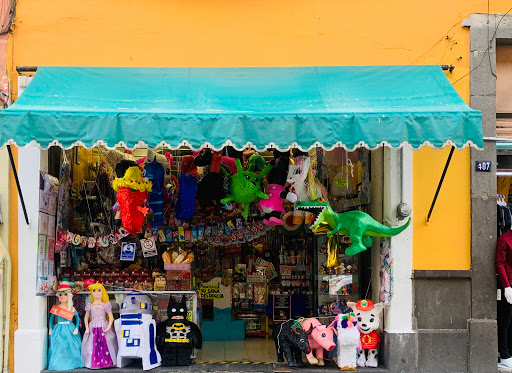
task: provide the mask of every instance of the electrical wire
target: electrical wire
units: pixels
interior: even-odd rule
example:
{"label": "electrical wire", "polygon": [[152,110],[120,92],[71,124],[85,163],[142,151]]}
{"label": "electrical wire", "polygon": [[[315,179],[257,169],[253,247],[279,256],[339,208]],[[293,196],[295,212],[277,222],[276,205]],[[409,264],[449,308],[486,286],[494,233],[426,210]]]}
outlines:
{"label": "electrical wire", "polygon": [[[484,60],[485,60],[486,54],[489,54],[489,62],[490,60],[490,54],[489,52],[493,42],[496,37],[497,32],[500,25],[505,16],[509,14],[512,10],[512,6],[506,13],[502,15],[497,25],[496,26],[494,33],[492,37],[489,41],[489,44],[482,58],[482,59],[478,65],[472,69],[466,74],[452,83],[452,86],[464,78],[468,76],[474,71],[481,66]],[[492,74],[496,77],[495,73],[493,71]],[[492,63],[491,65],[491,71],[492,69]]]}

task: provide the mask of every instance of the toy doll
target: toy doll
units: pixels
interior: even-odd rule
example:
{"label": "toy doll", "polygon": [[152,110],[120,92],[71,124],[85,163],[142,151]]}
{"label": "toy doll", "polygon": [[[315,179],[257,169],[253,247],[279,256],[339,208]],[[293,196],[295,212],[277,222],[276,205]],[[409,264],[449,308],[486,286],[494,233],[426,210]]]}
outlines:
{"label": "toy doll", "polygon": [[112,307],[109,301],[109,297],[105,289],[102,284],[96,283],[89,286],[91,297],[91,303],[86,305],[86,313],[84,319],[85,328],[86,328],[82,344],[82,359],[85,367],[92,369],[98,369],[116,366],[118,346],[116,335],[112,327],[114,320],[112,311]]}
{"label": "toy doll", "polygon": [[[59,286],[56,295],[58,301],[58,305],[52,308],[49,323],[49,334],[48,367],[49,370],[69,370],[83,367],[82,357],[80,352],[81,348],[81,337],[79,331],[80,320],[77,312],[73,306],[73,295],[70,283],[66,281],[62,281]],[[54,323],[56,317],[57,323]]]}
{"label": "toy doll", "polygon": [[289,154],[274,151],[274,160],[269,163],[274,166],[269,172],[267,177],[268,183],[265,191],[269,198],[260,200],[257,207],[264,213],[264,218],[263,223],[270,226],[283,225],[284,223],[280,216],[285,213],[283,206],[284,199],[286,199],[293,203],[297,201],[297,196],[294,194],[289,192],[289,187],[285,188],[289,163]]}

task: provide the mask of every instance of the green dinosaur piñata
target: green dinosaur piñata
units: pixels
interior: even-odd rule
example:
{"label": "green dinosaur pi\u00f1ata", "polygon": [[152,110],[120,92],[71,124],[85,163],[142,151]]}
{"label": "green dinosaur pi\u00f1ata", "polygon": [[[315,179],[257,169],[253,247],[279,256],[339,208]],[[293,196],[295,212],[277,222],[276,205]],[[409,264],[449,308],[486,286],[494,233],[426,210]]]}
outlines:
{"label": "green dinosaur pi\u00f1ata", "polygon": [[372,240],[370,236],[377,237],[391,237],[400,233],[409,226],[411,219],[401,227],[393,228],[388,227],[376,221],[369,214],[359,211],[351,211],[340,213],[335,213],[327,202],[321,198],[311,201],[297,201],[295,207],[296,209],[312,213],[313,217],[310,223],[310,228],[315,232],[326,231],[328,237],[338,233],[344,235],[349,236],[352,243],[347,249],[345,255],[354,255],[360,252],[364,251],[372,245]]}

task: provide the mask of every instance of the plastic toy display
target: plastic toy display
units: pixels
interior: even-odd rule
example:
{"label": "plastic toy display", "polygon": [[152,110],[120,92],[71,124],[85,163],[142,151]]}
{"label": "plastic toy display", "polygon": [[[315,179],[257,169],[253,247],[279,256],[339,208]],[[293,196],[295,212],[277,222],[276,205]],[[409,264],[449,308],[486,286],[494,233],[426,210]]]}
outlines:
{"label": "plastic toy display", "polygon": [[171,297],[168,304],[167,310],[168,320],[161,323],[157,326],[157,345],[162,357],[162,365],[167,366],[189,366],[192,362],[191,357],[194,348],[201,349],[202,345],[202,336],[199,327],[194,323],[186,319],[187,311],[185,296],[181,300],[178,304]]}
{"label": "plastic toy display", "polygon": [[308,341],[312,351],[307,356],[308,361],[312,365],[324,366],[324,349],[328,351],[333,351],[336,347],[334,335],[337,331],[331,326],[322,325],[316,318],[309,318],[301,322],[302,329],[305,330],[308,335]]}
{"label": "plastic toy display", "polygon": [[284,362],[284,357],[286,357],[289,367],[303,367],[304,365],[302,358],[302,353],[309,354],[311,353],[311,348],[308,341],[308,335],[301,327],[299,321],[289,320],[278,325],[274,331],[273,336],[276,348],[277,358],[277,362]]}
{"label": "plastic toy display", "polygon": [[357,326],[360,333],[360,346],[357,351],[358,355],[357,362],[357,366],[362,367],[378,367],[378,348],[381,338],[379,329],[380,323],[380,318],[383,307],[383,303],[378,303],[374,305],[372,301],[364,299],[357,302],[358,303],[348,302],[348,306],[352,309],[357,319]]}
{"label": "plastic toy display", "polygon": [[376,221],[368,214],[357,210],[340,213],[335,213],[330,206],[323,198],[319,198],[313,201],[298,201],[296,204],[296,209],[314,214],[309,227],[315,232],[327,232],[327,236],[330,237],[337,233],[349,236],[352,243],[345,252],[346,255],[354,255],[363,251],[372,246],[372,240],[370,236],[379,237],[391,237],[400,233],[408,227],[411,221],[410,217],[407,223],[400,227],[396,228],[390,228]]}
{"label": "plastic toy display", "polygon": [[81,339],[79,331],[80,320],[77,312],[73,306],[73,295],[71,285],[66,281],[62,281],[58,288],[56,296],[59,302],[58,306],[54,306],[50,312],[49,328],[48,370],[68,370],[83,367],[81,352]]}
{"label": "plastic toy display", "polygon": [[144,370],[152,369],[161,365],[161,357],[156,348],[156,324],[153,318],[153,305],[150,298],[146,295],[139,293],[132,293],[125,296],[120,305],[120,318],[115,321],[115,326],[119,348],[117,359],[117,367],[123,367],[130,363],[131,359],[138,358],[142,359],[142,365]]}
{"label": "plastic toy display", "polygon": [[95,283],[89,286],[91,297],[91,303],[86,306],[86,313],[84,319],[85,328],[86,328],[82,344],[82,349],[81,353],[84,366],[91,369],[106,368],[111,367],[116,365],[118,348],[116,336],[112,328],[114,320],[112,312],[112,307],[105,289],[102,284]]}

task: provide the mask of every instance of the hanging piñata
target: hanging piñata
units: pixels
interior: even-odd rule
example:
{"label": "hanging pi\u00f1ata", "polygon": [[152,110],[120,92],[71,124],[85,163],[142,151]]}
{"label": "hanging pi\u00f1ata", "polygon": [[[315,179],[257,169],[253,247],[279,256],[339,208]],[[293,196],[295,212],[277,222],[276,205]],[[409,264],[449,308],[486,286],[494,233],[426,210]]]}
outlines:
{"label": "hanging pi\u00f1ata", "polygon": [[113,182],[113,188],[117,193],[117,202],[119,206],[121,214],[122,226],[131,234],[135,234],[139,233],[144,223],[145,217],[148,213],[148,209],[145,205],[148,198],[148,194],[152,188],[152,183],[148,181],[143,180],[141,171],[139,167],[135,162],[124,160],[117,165],[115,171],[117,176]]}

